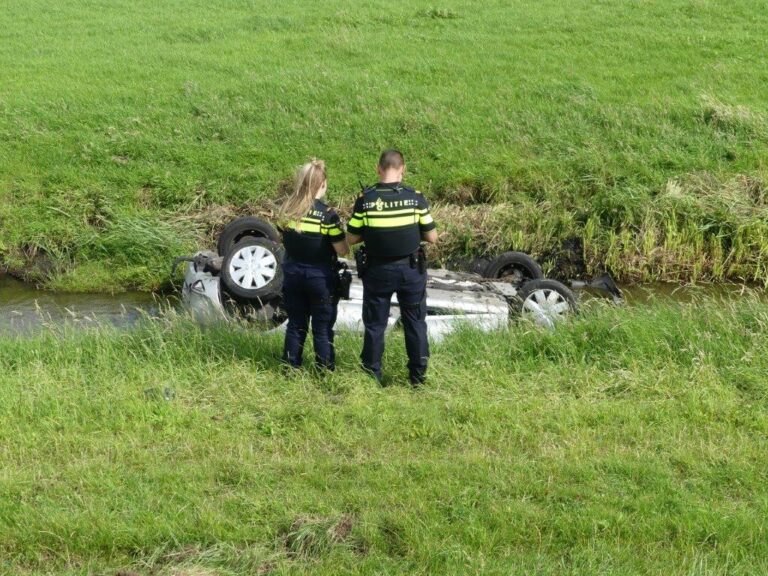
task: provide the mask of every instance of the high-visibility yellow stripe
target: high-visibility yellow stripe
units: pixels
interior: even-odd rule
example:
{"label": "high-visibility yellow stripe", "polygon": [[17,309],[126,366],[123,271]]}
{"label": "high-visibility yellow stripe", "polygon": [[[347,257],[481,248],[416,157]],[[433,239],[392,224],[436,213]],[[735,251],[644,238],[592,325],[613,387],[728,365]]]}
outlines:
{"label": "high-visibility yellow stripe", "polygon": [[404,216],[392,218],[369,218],[368,222],[368,226],[381,228],[398,227],[412,224],[416,224],[418,221],[416,214],[409,216]]}
{"label": "high-visibility yellow stripe", "polygon": [[418,210],[419,215],[420,214],[426,214],[430,212],[429,208],[424,208],[426,209]]}
{"label": "high-visibility yellow stripe", "polygon": [[[304,232],[315,232],[319,233],[321,231],[320,229],[320,225],[318,224],[314,224],[303,222],[302,221],[299,231]],[[295,225],[294,228],[295,230]]]}
{"label": "high-visibility yellow stripe", "polygon": [[350,227],[360,228],[364,226],[364,221],[362,215],[361,217],[353,216],[354,217],[349,220],[348,225]]}
{"label": "high-visibility yellow stripe", "polygon": [[300,227],[297,231],[297,221],[292,221],[288,222],[285,229],[290,229],[295,231],[306,232],[320,232],[320,225],[306,222],[302,219],[300,223]]}
{"label": "high-visibility yellow stripe", "polygon": [[317,223],[315,224],[319,224],[323,221],[321,219],[309,217],[304,217],[300,220],[303,222],[312,224]]}
{"label": "high-visibility yellow stripe", "polygon": [[383,211],[371,210],[367,211],[366,215],[369,217],[382,216],[391,215],[412,214],[415,212],[415,208],[406,208],[408,209],[390,210],[381,210]]}
{"label": "high-visibility yellow stripe", "polygon": [[434,220],[430,213],[426,215],[422,215],[419,220],[420,225],[427,225],[433,222]]}
{"label": "high-visibility yellow stripe", "polygon": [[323,234],[331,236],[335,236],[342,235],[343,233],[342,229],[336,228],[330,228],[332,229],[324,230],[322,232]]}

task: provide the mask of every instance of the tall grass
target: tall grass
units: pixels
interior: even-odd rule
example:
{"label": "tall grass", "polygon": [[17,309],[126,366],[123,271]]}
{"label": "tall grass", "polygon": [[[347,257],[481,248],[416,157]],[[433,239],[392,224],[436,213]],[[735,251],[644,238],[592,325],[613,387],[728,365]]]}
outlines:
{"label": "tall grass", "polygon": [[[120,219],[140,219],[149,227],[168,225],[181,235],[179,250],[194,246],[176,220],[201,222],[189,233],[202,244],[223,205],[232,215],[255,205],[273,205],[294,167],[312,155],[327,159],[331,172],[331,201],[350,207],[360,180],[374,179],[372,165],[382,147],[401,146],[409,161],[409,180],[448,210],[466,208],[468,216],[501,204],[502,230],[489,230],[495,249],[530,244],[538,256],[553,253],[567,239],[578,238],[589,266],[608,264],[624,278],[717,279],[722,277],[766,280],[765,214],[768,110],[762,93],[768,79],[765,38],[768,19],[761,0],[725,3],[682,0],[639,2],[491,2],[470,6],[459,1],[346,3],[334,0],[308,8],[305,2],[115,2],[102,4],[20,0],[0,12],[0,177],[0,259],[17,270],[40,269],[38,278],[60,288],[154,287],[164,281],[165,253],[152,251],[111,258],[99,272],[99,245],[115,239],[82,240],[112,234],[96,217],[105,205]],[[448,233],[447,244],[469,250],[473,237]]]}
{"label": "tall grass", "polygon": [[581,317],[551,333],[520,325],[489,335],[463,330],[434,348],[428,386],[416,392],[407,387],[402,337],[388,340],[384,389],[358,372],[359,339],[348,334],[339,338],[339,371],[325,378],[308,371],[287,376],[279,368],[280,338],[231,327],[202,329],[182,322],[156,322],[132,332],[49,332],[27,339],[0,338],[0,572],[11,574],[113,574],[120,570],[163,575],[444,573],[627,574],[759,574],[768,570],[766,450],[768,446],[768,339],[768,306],[747,297],[734,303],[711,300],[628,308],[588,307]]}

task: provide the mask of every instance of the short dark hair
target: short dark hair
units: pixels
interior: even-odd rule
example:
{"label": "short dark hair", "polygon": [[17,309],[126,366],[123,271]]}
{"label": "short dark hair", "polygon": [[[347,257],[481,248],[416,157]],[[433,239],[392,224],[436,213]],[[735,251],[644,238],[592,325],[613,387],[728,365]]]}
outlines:
{"label": "short dark hair", "polygon": [[379,168],[383,170],[398,169],[404,166],[404,159],[403,155],[399,150],[393,149],[387,149],[381,153],[378,163]]}

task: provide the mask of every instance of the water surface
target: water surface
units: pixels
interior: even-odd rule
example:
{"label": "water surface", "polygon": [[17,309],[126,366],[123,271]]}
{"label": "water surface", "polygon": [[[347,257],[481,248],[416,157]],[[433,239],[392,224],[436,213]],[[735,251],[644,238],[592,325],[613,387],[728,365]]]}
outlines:
{"label": "water surface", "polygon": [[[106,325],[124,328],[132,327],[142,318],[159,316],[161,308],[168,308],[167,299],[143,292],[126,292],[114,294],[91,294],[52,292],[40,290],[4,274],[0,274],[0,335],[23,334],[48,326],[65,325],[84,328]],[[620,287],[628,305],[642,305],[650,303],[671,301],[690,302],[700,298],[714,298],[731,300],[753,295],[768,299],[764,289],[733,284],[712,284],[686,285],[655,283]]]}
{"label": "water surface", "polygon": [[156,316],[160,310],[160,300],[150,293],[136,292],[127,292],[115,294],[92,294],[51,292],[36,289],[33,285],[24,283],[4,274],[0,274],[0,334],[9,334],[26,333],[45,326],[66,324],[78,327],[95,327],[101,325],[128,327],[147,315]]}

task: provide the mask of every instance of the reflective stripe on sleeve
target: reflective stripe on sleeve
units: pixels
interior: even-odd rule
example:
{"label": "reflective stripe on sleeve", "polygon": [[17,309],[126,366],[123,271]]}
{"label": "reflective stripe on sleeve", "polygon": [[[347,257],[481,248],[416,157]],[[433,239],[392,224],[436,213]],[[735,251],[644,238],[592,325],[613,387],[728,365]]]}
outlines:
{"label": "reflective stripe on sleeve", "polygon": [[339,226],[335,225],[322,225],[321,230],[322,234],[330,236],[337,236],[345,234],[344,233]]}
{"label": "reflective stripe on sleeve", "polygon": [[352,217],[348,223],[348,227],[356,228],[358,229],[363,227],[365,223],[364,221],[365,215],[362,213],[354,213]]}

